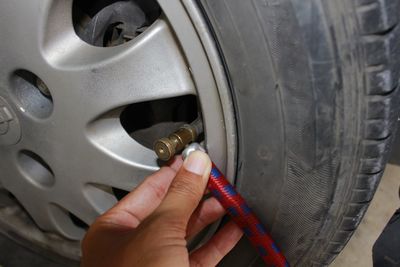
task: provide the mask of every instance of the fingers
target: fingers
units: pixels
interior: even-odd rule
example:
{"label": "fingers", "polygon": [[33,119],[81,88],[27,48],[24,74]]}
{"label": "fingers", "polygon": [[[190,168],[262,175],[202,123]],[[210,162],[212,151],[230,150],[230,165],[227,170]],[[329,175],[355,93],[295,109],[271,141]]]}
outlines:
{"label": "fingers", "polygon": [[116,205],[100,217],[98,220],[120,226],[124,226],[128,228],[136,228],[142,220],[152,213],[159,205],[164,198],[170,185],[176,174],[175,167],[176,169],[183,160],[179,160],[172,162],[174,168],[168,167],[163,167],[158,171],[148,177],[133,191],[127,195]]}
{"label": "fingers", "polygon": [[243,234],[240,228],[234,223],[230,221],[220,230],[204,245],[198,249],[193,252],[190,256],[190,267],[211,266],[216,266],[221,259],[233,249],[233,248],[241,238]]}
{"label": "fingers", "polygon": [[170,219],[180,224],[180,225],[185,231],[186,236],[186,228],[190,217],[195,209],[198,205],[204,193],[208,180],[211,169],[211,162],[207,154],[199,151],[195,151],[188,156],[171,184],[167,194],[164,199],[164,200],[156,210],[152,216],[165,220]]}
{"label": "fingers", "polygon": [[225,214],[225,211],[221,204],[213,197],[206,200],[200,204],[192,215],[190,219],[188,224],[187,235],[188,240],[198,233],[207,226],[220,218]]}
{"label": "fingers", "polygon": [[168,162],[168,166],[172,168],[175,172],[178,172],[181,166],[182,166],[183,160],[181,155],[177,155],[179,156],[176,156]]}

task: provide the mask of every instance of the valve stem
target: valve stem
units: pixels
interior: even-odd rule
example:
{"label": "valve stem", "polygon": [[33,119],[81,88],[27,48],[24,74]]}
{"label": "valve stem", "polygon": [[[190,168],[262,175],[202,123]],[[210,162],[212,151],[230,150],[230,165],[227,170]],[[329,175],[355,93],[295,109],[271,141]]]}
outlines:
{"label": "valve stem", "polygon": [[181,126],[178,130],[171,134],[167,137],[162,138],[158,140],[154,143],[154,150],[159,158],[164,161],[168,161],[170,159],[175,155],[181,151],[189,144],[192,142],[194,142],[203,131],[202,121],[200,119],[196,119],[193,123]]}

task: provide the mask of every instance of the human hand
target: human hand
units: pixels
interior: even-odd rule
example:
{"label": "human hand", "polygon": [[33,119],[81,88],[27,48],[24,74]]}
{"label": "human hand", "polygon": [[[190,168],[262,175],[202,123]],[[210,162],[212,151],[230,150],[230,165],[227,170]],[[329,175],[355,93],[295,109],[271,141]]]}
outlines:
{"label": "human hand", "polygon": [[182,159],[177,157],[169,167],[164,167],[144,180],[142,184],[124,198],[115,206],[98,218],[91,226],[83,241],[82,246],[83,253],[82,262],[82,267],[122,267],[129,266],[152,267],[215,266],[235,245],[242,236],[242,231],[232,222],[228,223],[205,244],[191,253],[186,249],[187,241],[207,226],[221,217],[225,213],[222,207],[214,197],[201,202],[206,187],[211,168],[211,162],[207,154],[197,151],[190,154],[182,165]]}

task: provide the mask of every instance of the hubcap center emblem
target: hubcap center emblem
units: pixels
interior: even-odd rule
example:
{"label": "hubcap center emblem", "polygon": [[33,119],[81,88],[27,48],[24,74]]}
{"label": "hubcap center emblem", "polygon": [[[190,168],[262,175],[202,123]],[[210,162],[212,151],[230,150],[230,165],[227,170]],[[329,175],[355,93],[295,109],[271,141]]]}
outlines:
{"label": "hubcap center emblem", "polygon": [[10,106],[4,98],[0,97],[0,145],[12,145],[16,143],[20,140],[21,136],[20,124],[15,114]]}
{"label": "hubcap center emblem", "polygon": [[9,125],[10,123],[13,119],[13,117],[10,111],[7,107],[3,106],[0,106],[0,135],[5,135],[9,130]]}

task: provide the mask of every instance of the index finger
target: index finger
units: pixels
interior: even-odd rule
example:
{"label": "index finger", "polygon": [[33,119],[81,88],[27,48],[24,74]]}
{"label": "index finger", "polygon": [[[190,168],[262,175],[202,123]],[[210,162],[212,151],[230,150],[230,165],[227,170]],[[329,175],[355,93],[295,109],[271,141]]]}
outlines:
{"label": "index finger", "polygon": [[182,165],[182,159],[178,157],[171,163],[171,167],[162,167],[160,170],[149,176],[134,190],[128,194],[112,208],[100,217],[99,220],[114,224],[131,228],[136,228],[140,223],[144,219],[156,209],[164,198],[170,185],[176,174],[176,170]]}

